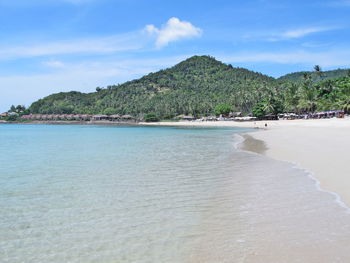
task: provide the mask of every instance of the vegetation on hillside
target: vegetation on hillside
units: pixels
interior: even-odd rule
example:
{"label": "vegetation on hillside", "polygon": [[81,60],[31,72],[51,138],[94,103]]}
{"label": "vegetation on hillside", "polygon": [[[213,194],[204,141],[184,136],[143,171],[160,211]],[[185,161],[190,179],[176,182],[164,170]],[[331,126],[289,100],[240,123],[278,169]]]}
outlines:
{"label": "vegetation on hillside", "polygon": [[[32,113],[52,114],[130,114],[136,117],[147,116],[157,119],[170,119],[181,114],[190,115],[197,117],[218,114],[226,114],[227,109],[234,111],[240,111],[247,114],[252,112],[256,115],[276,114],[283,111],[294,112],[308,112],[318,110],[342,109],[349,110],[350,98],[350,79],[346,70],[322,72],[320,66],[315,66],[315,72],[309,73],[295,73],[287,75],[277,80],[268,76],[241,68],[237,68],[220,62],[209,56],[194,56],[168,69],[149,74],[139,79],[127,82],[121,85],[109,86],[105,89],[98,87],[94,93],[69,92],[54,94],[33,103],[28,110]],[[335,79],[331,79],[333,75],[338,77]]]}
{"label": "vegetation on hillside", "polygon": [[328,80],[337,79],[339,78],[350,77],[350,69],[341,69],[326,71],[322,71],[321,67],[319,65],[315,65],[314,70],[313,72],[308,72],[306,71],[302,72],[298,72],[287,74],[277,79],[281,82],[303,82],[305,75],[308,75],[311,79],[313,83],[317,83],[321,81]]}
{"label": "vegetation on hillside", "polygon": [[216,116],[222,115],[223,116],[228,116],[232,110],[232,107],[230,105],[226,104],[220,104],[215,107],[214,112]]}
{"label": "vegetation on hillside", "polygon": [[274,79],[265,75],[240,68],[234,68],[230,65],[224,64],[208,56],[196,56],[188,59],[171,68],[147,75],[137,80],[127,82],[121,85],[110,86],[106,89],[99,88],[97,92],[86,94],[78,92],[71,92],[54,94],[31,104],[30,112],[43,114],[58,113],[77,113],[104,114],[109,113],[128,114],[139,116],[152,112],[162,119],[172,118],[181,114],[197,116],[214,114],[215,107],[219,104],[227,104],[237,110],[249,112],[254,104],[263,98],[267,92],[273,90]]}
{"label": "vegetation on hillside", "polygon": [[295,112],[309,112],[331,110],[342,110],[349,111],[350,95],[350,78],[345,78],[347,77],[331,80],[325,80],[313,85],[311,78],[307,78],[301,83],[289,83],[286,85],[281,97],[284,111]]}

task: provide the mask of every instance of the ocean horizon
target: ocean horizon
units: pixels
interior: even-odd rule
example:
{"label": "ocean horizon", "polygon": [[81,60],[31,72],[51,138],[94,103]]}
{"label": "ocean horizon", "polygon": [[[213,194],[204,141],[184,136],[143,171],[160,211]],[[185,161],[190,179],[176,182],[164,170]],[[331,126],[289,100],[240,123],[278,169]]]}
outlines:
{"label": "ocean horizon", "polygon": [[241,140],[239,134],[252,130],[240,128],[190,128],[70,125],[14,125],[0,125],[0,262],[7,262],[193,262],[345,262],[350,259],[347,251],[350,240],[350,215],[347,209],[338,204],[334,195],[320,190],[308,172],[285,162],[276,161],[261,155],[242,151],[235,147]]}

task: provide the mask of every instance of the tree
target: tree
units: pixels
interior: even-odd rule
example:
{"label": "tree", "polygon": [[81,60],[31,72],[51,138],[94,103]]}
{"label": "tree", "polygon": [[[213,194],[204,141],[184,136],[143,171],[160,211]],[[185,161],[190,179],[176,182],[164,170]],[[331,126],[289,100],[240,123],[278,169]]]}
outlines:
{"label": "tree", "polygon": [[266,115],[265,107],[265,103],[264,102],[260,102],[258,103],[254,106],[252,110],[253,116],[258,117],[256,118],[260,119]]}
{"label": "tree", "polygon": [[314,68],[315,72],[321,72],[322,71],[320,66],[319,65],[315,65]]}
{"label": "tree", "polygon": [[346,112],[344,113],[350,113],[350,97],[347,97],[344,101],[342,106],[344,111]]}
{"label": "tree", "polygon": [[11,112],[6,118],[5,116],[5,120],[8,121],[17,121],[19,116],[17,113],[13,112]]}
{"label": "tree", "polygon": [[24,105],[18,105],[16,108],[16,112],[19,113],[24,112],[26,109]]}
{"label": "tree", "polygon": [[260,118],[264,117],[266,115],[270,114],[277,115],[277,114],[282,112],[283,110],[283,106],[281,102],[273,97],[269,97],[258,103],[253,107],[252,112],[255,117]]}
{"label": "tree", "polygon": [[300,90],[300,97],[298,105],[298,108],[303,112],[313,112],[316,108],[317,92],[316,88],[308,83],[304,83],[303,87]]}
{"label": "tree", "polygon": [[9,112],[16,112],[16,107],[13,105],[11,105]]}
{"label": "tree", "polygon": [[317,76],[322,79],[322,70],[320,66],[319,65],[315,65],[314,68],[315,71]]}
{"label": "tree", "polygon": [[147,122],[155,122],[159,121],[159,119],[156,115],[156,114],[153,113],[149,113],[145,115],[144,120]]}
{"label": "tree", "polygon": [[227,104],[220,104],[216,106],[214,110],[216,116],[222,115],[224,116],[228,116],[229,114],[232,110],[231,106],[230,106]]}
{"label": "tree", "polygon": [[116,109],[109,107],[103,110],[103,114],[108,115],[110,115],[117,114],[117,113]]}
{"label": "tree", "polygon": [[26,107],[23,105],[19,105],[15,106],[13,104],[10,108],[10,110],[8,112],[18,113],[22,113],[26,111]]}
{"label": "tree", "polygon": [[299,100],[299,92],[298,94],[299,85],[296,83],[289,83],[285,85],[283,89],[282,98],[284,101],[283,105],[284,105],[285,110],[289,112],[296,112],[297,107]]}
{"label": "tree", "polygon": [[303,72],[303,78],[304,82],[309,82],[311,79],[310,74],[305,72],[304,74]]}

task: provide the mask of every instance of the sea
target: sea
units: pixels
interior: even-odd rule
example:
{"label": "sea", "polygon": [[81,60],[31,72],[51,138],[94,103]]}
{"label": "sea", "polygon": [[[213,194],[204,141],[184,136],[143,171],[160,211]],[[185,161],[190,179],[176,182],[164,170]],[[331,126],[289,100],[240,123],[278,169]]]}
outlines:
{"label": "sea", "polygon": [[274,160],[262,155],[239,150],[237,145],[243,141],[240,134],[252,130],[233,128],[190,128],[84,125],[26,125],[7,124],[0,126],[0,262],[5,263],[79,263],[173,263],[183,262],[234,263],[246,262],[259,263],[313,263],[350,262],[350,212],[335,194],[323,191],[309,172],[289,163]]}

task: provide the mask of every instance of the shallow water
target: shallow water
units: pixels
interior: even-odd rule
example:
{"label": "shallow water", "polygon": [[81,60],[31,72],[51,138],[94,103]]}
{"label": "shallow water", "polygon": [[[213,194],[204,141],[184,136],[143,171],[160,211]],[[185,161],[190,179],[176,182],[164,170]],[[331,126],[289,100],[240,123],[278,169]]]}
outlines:
{"label": "shallow water", "polygon": [[191,129],[89,126],[1,125],[0,130],[0,252],[1,262],[265,262],[350,262],[350,254],[346,252],[350,246],[350,214],[336,202],[333,195],[317,190],[315,183],[305,171],[295,168],[290,164],[272,160],[259,155],[238,151],[232,146],[236,141],[235,133],[245,131],[240,129]]}

